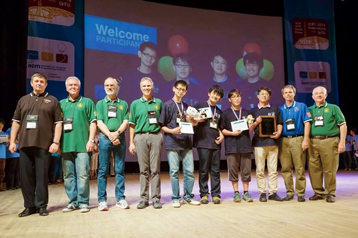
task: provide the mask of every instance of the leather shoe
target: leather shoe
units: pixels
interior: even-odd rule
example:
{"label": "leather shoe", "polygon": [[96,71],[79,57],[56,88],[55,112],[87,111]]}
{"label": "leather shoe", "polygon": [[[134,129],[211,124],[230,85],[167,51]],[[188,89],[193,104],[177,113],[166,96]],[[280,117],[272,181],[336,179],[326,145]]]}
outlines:
{"label": "leather shoe", "polygon": [[48,211],[47,211],[46,207],[40,207],[38,211],[40,216],[45,216],[49,215]]}
{"label": "leather shoe", "polygon": [[324,198],[323,196],[318,194],[314,194],[312,197],[309,197],[309,200],[313,201],[325,199]]}
{"label": "leather shoe", "polygon": [[303,196],[298,196],[298,197],[297,201],[300,202],[305,202],[305,197]]}
{"label": "leather shoe", "polygon": [[287,196],[282,199],[285,201],[289,201],[293,199],[294,197],[294,195],[285,195]]}
{"label": "leather shoe", "polygon": [[260,195],[259,201],[262,202],[267,202],[266,194],[263,193],[261,194]]}
{"label": "leather shoe", "polygon": [[25,208],[22,212],[17,215],[20,217],[25,217],[36,213],[36,208],[34,207],[28,207],[30,208]]}
{"label": "leather shoe", "polygon": [[326,202],[330,203],[334,203],[335,201],[335,197],[332,195],[328,195],[326,198]]}
{"label": "leather shoe", "polygon": [[268,199],[270,200],[279,201],[284,201],[284,199],[279,196],[275,193],[271,194],[273,195],[270,195]]}

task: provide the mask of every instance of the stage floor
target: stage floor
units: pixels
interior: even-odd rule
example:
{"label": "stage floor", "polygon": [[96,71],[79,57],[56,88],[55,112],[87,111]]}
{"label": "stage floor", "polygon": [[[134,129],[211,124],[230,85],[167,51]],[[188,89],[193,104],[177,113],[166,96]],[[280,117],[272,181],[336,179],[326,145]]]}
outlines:
{"label": "stage floor", "polygon": [[[250,194],[255,199],[253,203],[242,202],[237,204],[233,202],[233,190],[226,171],[221,171],[222,204],[218,205],[211,204],[198,206],[184,205],[180,208],[172,208],[171,203],[171,187],[168,172],[162,173],[162,198],[163,208],[156,210],[151,206],[142,210],[135,209],[139,199],[139,174],[126,174],[126,199],[132,208],[124,210],[115,207],[114,188],[114,177],[109,178],[107,191],[108,197],[109,211],[101,212],[97,210],[97,185],[96,180],[91,180],[90,213],[81,214],[79,210],[68,213],[62,213],[62,209],[69,203],[62,184],[50,185],[49,190],[50,195],[48,209],[50,213],[48,217],[42,217],[37,214],[22,218],[17,216],[23,209],[23,201],[20,189],[0,192],[0,237],[112,237],[153,237],[157,238],[182,237],[358,237],[358,171],[338,171],[337,178],[337,197],[335,203],[328,203],[324,200],[316,201],[309,201],[308,197],[313,195],[311,185],[307,174],[306,202],[300,203],[295,199],[288,202],[269,201],[265,204],[258,201],[259,195],[257,187],[255,174],[252,170],[252,180],[250,184]],[[280,174],[278,195],[285,196],[285,189],[283,180]],[[195,199],[199,200],[198,173],[196,172],[196,179],[194,189]],[[239,188],[242,194],[242,185],[240,181]],[[180,180],[182,186],[182,174]]]}

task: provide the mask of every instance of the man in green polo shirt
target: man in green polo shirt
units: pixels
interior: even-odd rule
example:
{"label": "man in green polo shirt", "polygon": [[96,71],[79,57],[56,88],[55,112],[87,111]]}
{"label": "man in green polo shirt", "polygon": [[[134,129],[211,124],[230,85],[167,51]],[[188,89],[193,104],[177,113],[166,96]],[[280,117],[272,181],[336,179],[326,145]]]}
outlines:
{"label": "man in green polo shirt", "polygon": [[146,208],[149,204],[149,172],[151,175],[151,191],[153,206],[156,210],[162,208],[160,201],[161,198],[160,159],[163,142],[163,137],[160,132],[161,128],[159,122],[160,113],[162,108],[162,100],[153,97],[153,87],[154,87],[152,79],[148,77],[143,77],[140,82],[140,88],[142,92],[142,98],[133,101],[130,107],[129,124],[130,124],[129,133],[130,139],[129,152],[133,155],[137,154],[140,172],[140,190],[141,200],[137,207],[139,209]]}
{"label": "man in green polo shirt", "polygon": [[65,190],[70,200],[68,206],[61,211],[66,212],[70,212],[79,208],[80,208],[82,213],[89,212],[89,207],[88,209],[90,191],[89,182],[90,160],[90,155],[94,148],[95,143],[94,139],[96,131],[96,118],[95,105],[91,99],[80,96],[80,81],[77,77],[71,76],[65,80],[66,89],[69,94],[68,98],[61,100],[60,103],[64,118],[63,122],[62,147],[61,149],[63,161],[63,169]]}
{"label": "man in green polo shirt", "polygon": [[[308,200],[320,200],[326,198],[326,201],[331,203],[335,202],[336,182],[336,173],[338,168],[339,154],[345,151],[345,141],[347,129],[345,118],[340,109],[337,105],[326,103],[327,92],[326,88],[319,86],[314,89],[312,94],[315,104],[308,108],[312,117],[311,132],[311,136],[309,148],[309,157],[308,162],[311,184],[315,194]],[[323,176],[324,178],[325,189],[323,186]]]}
{"label": "man in green polo shirt", "polygon": [[104,82],[104,88],[107,95],[104,99],[99,101],[96,105],[97,117],[97,124],[100,130],[99,139],[99,162],[97,183],[98,187],[98,200],[99,204],[98,209],[101,211],[108,211],[106,190],[107,184],[107,177],[109,169],[109,162],[112,152],[115,160],[115,187],[116,207],[128,210],[129,206],[125,199],[124,193],[125,189],[125,174],[124,170],[125,166],[125,156],[126,150],[125,131],[128,125],[128,106],[127,102],[120,99],[117,96],[120,87],[116,79],[109,77]]}

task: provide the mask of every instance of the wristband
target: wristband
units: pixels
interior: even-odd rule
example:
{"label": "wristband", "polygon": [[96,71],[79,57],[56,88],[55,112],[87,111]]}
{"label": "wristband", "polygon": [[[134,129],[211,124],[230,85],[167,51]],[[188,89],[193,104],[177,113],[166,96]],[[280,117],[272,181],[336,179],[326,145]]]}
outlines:
{"label": "wristband", "polygon": [[54,144],[59,145],[61,144],[59,142],[55,142],[53,141]]}

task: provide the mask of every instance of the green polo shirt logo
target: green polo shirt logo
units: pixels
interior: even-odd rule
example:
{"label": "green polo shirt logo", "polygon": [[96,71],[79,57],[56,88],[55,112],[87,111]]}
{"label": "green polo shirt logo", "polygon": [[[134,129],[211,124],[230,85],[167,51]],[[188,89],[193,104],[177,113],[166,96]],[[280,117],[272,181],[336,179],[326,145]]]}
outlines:
{"label": "green polo shirt logo", "polygon": [[79,107],[83,107],[83,104],[82,103],[78,103],[77,107],[78,106]]}

